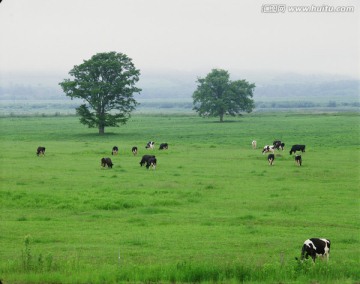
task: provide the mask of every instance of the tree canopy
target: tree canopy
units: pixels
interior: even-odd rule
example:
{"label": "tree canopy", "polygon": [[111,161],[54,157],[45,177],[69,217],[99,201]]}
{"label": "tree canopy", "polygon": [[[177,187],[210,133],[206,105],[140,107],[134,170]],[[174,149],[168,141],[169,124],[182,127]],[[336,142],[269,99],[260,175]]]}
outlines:
{"label": "tree canopy", "polygon": [[253,99],[253,91],[255,87],[255,84],[251,84],[245,80],[231,81],[228,71],[220,69],[214,69],[204,78],[198,78],[197,82],[198,84],[197,88],[193,94],[193,108],[200,116],[207,117],[219,117],[222,123],[225,115],[235,116],[238,115],[243,111],[250,113],[255,107]]}
{"label": "tree canopy", "polygon": [[137,103],[133,96],[134,93],[139,93],[142,91],[134,85],[139,81],[140,71],[136,69],[130,58],[125,54],[113,52],[99,53],[93,56],[79,65],[75,65],[69,73],[74,79],[66,79],[59,84],[67,96],[74,98],[79,98],[84,100],[85,104],[80,105],[76,110],[77,114],[80,115],[80,122],[89,127],[98,127],[100,134],[104,134],[105,127],[119,126],[119,124],[125,124],[130,117],[130,113],[136,108]]}

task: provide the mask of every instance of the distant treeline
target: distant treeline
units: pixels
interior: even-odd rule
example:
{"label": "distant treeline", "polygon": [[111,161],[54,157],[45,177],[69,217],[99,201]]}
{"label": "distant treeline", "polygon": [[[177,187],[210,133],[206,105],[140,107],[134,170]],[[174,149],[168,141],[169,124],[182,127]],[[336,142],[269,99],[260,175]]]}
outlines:
{"label": "distant treeline", "polygon": [[[78,103],[63,101],[63,103],[58,101],[53,103],[50,101],[35,102],[37,101],[19,101],[15,103],[0,100],[0,116],[64,116],[75,115],[75,109],[81,104]],[[255,111],[288,110],[304,110],[315,111],[322,110],[326,111],[330,110],[343,111],[358,111],[360,106],[360,102],[343,102],[329,101],[325,102],[299,101],[281,101],[271,102],[255,101]],[[193,113],[193,106],[192,102],[164,102],[158,101],[160,102],[142,102],[137,107],[135,112],[142,113]]]}
{"label": "distant treeline", "polygon": [[[307,105],[306,101],[314,103],[317,101],[332,100],[332,101],[353,103],[355,101],[359,101],[360,89],[360,80],[341,80],[341,81],[286,83],[269,83],[263,84],[260,82],[255,82],[256,86],[254,94],[255,101],[269,102],[281,100],[296,101],[305,101],[305,107],[312,107]],[[135,96],[135,100],[149,100],[153,99],[160,100],[184,100],[191,101],[192,95],[196,88],[195,84],[191,84],[187,81],[183,80],[176,80],[174,78],[171,85],[168,81],[164,82],[159,81],[159,85],[143,85],[141,94]],[[28,85],[15,84],[6,86],[0,86],[0,100],[69,100],[58,86]],[[171,105],[163,104],[164,107],[171,107]]]}
{"label": "distant treeline", "polygon": [[280,108],[315,108],[328,107],[332,108],[341,107],[360,107],[360,102],[344,102],[330,101],[323,103],[318,103],[310,101],[284,101],[270,102],[266,102],[258,101],[260,102],[255,102],[256,109],[257,108],[275,108],[273,109]]}
{"label": "distant treeline", "polygon": [[342,81],[337,81],[317,83],[301,83],[297,84],[295,83],[279,85],[274,85],[270,84],[257,86],[255,90],[256,95],[263,97],[269,98],[274,97],[303,97],[305,96],[313,98],[313,99],[327,97],[331,98],[336,97],[340,98],[343,97],[352,97],[357,98],[360,94],[360,81],[354,80],[344,80]]}
{"label": "distant treeline", "polygon": [[[299,83],[292,81],[288,83],[285,77],[283,82],[266,83],[256,82],[256,86],[254,95],[255,107],[255,111],[309,109],[307,110],[327,109],[339,111],[353,110],[358,111],[360,106],[360,80],[344,80],[304,82],[299,80]],[[13,84],[9,85],[0,85],[0,116],[34,115],[39,116],[58,115],[75,115],[75,108],[79,106],[82,102],[77,100],[72,101],[64,94],[59,86],[55,85],[32,85]],[[140,104],[135,111],[142,113],[153,112],[165,112],[169,113],[182,112],[191,113],[193,110],[192,95],[196,87],[194,83],[188,78],[180,78],[170,77],[165,80],[141,85],[142,90],[141,94],[134,97]]]}
{"label": "distant treeline", "polygon": [[[288,109],[297,108],[310,108],[333,107],[333,108],[340,107],[360,107],[360,102],[343,102],[328,100],[330,101],[324,102],[300,101],[281,101],[271,102],[255,101],[255,106],[257,109],[262,108],[271,108],[275,109],[280,108],[290,108]],[[140,104],[139,108],[144,108],[165,109],[192,109],[193,107],[192,102],[146,102]]]}
{"label": "distant treeline", "polygon": [[37,86],[29,85],[14,84],[9,86],[0,86],[0,100],[56,100],[67,99],[60,87],[53,87],[38,85]]}

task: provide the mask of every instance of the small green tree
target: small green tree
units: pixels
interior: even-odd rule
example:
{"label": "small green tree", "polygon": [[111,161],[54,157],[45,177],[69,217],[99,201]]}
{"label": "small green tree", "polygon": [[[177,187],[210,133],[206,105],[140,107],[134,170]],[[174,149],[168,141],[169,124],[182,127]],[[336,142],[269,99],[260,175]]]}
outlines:
{"label": "small green tree", "polygon": [[256,84],[251,84],[244,80],[230,81],[230,76],[228,71],[220,69],[214,69],[204,78],[198,78],[197,82],[198,84],[197,88],[193,94],[193,108],[200,116],[207,117],[219,117],[222,123],[225,115],[235,116],[243,111],[250,113],[254,108],[253,93]]}
{"label": "small green tree", "polygon": [[91,60],[86,60],[81,64],[72,68],[69,73],[74,79],[65,79],[63,82],[59,83],[66,95],[70,97],[83,99],[86,103],[79,106],[76,110],[78,115],[80,115],[80,122],[89,127],[98,127],[100,134],[104,134],[106,126],[119,126],[119,124],[125,124],[130,117],[130,113],[136,108],[137,103],[133,97],[133,93],[138,93],[142,90],[134,86],[139,80],[140,71],[136,69],[130,58],[125,54],[113,52],[107,53],[99,53],[91,57]]}

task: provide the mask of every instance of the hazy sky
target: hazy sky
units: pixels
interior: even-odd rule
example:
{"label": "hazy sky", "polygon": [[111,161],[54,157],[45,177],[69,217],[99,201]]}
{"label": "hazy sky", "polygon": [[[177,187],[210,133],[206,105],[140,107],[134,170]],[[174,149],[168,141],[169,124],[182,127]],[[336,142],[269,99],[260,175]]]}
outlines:
{"label": "hazy sky", "polygon": [[[141,70],[177,70],[189,72],[217,68],[230,70],[275,71],[285,72],[342,74],[360,78],[360,29],[360,1],[327,0],[321,1],[311,0],[296,1],[212,0],[22,0],[3,0],[0,4],[0,72],[4,73],[16,71],[35,72],[49,71],[66,72],[98,52],[115,51],[127,54],[133,61],[136,67]],[[354,12],[290,12],[291,5],[306,5],[319,7],[325,5],[335,8],[339,6],[353,6]],[[264,13],[272,7],[262,6],[270,3],[275,4],[286,3],[285,12]]]}

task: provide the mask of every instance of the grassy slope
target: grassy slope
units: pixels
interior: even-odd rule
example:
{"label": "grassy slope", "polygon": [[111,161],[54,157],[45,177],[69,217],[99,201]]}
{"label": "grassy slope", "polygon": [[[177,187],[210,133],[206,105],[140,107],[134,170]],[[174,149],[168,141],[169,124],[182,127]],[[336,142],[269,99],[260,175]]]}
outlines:
{"label": "grassy slope", "polygon": [[[294,257],[298,256],[302,242],[308,237],[326,237],[332,240],[331,264],[346,270],[342,276],[336,269],[329,278],[359,280],[359,203],[359,115],[250,115],[221,124],[213,120],[187,116],[136,116],[126,125],[117,129],[107,129],[110,133],[100,138],[94,130],[84,128],[73,118],[1,118],[1,221],[0,250],[4,261],[0,267],[4,278],[31,281],[87,281],[84,275],[103,276],[107,283],[113,281],[114,270],[119,266],[118,254],[120,250],[122,274],[115,273],[119,279],[157,280],[184,279],[201,280],[212,272],[201,270],[209,267],[224,274],[225,266],[244,265],[248,267],[258,267],[267,278],[263,279],[253,271],[247,279],[262,281],[297,279],[315,276],[290,275],[288,271],[279,275],[271,269],[273,264],[293,262]],[[170,143],[169,151],[153,150],[158,158],[158,168],[154,171],[147,171],[138,164],[142,154],[148,153],[144,147],[148,140]],[[252,151],[250,142],[255,138],[260,147],[278,138],[286,142],[286,151],[277,153],[274,167],[269,167],[260,149]],[[25,235],[31,235],[31,264],[42,268],[41,278],[33,267],[25,271],[21,263]],[[290,144],[307,144],[307,152],[303,155],[303,167],[297,167],[288,152]],[[111,170],[100,168],[100,158],[109,156],[113,145],[119,146],[120,154],[112,159],[115,165]],[[192,271],[187,264],[197,266],[201,278],[187,278]],[[35,154],[36,146],[46,146],[46,157],[38,158]],[[50,275],[37,258],[41,253],[49,267]],[[138,145],[140,152],[138,157],[133,157],[130,150],[133,145]],[[177,270],[186,270],[187,275],[179,276]],[[70,278],[76,272],[82,280]],[[244,279],[230,272],[230,278]],[[273,273],[265,273],[268,268]]]}

